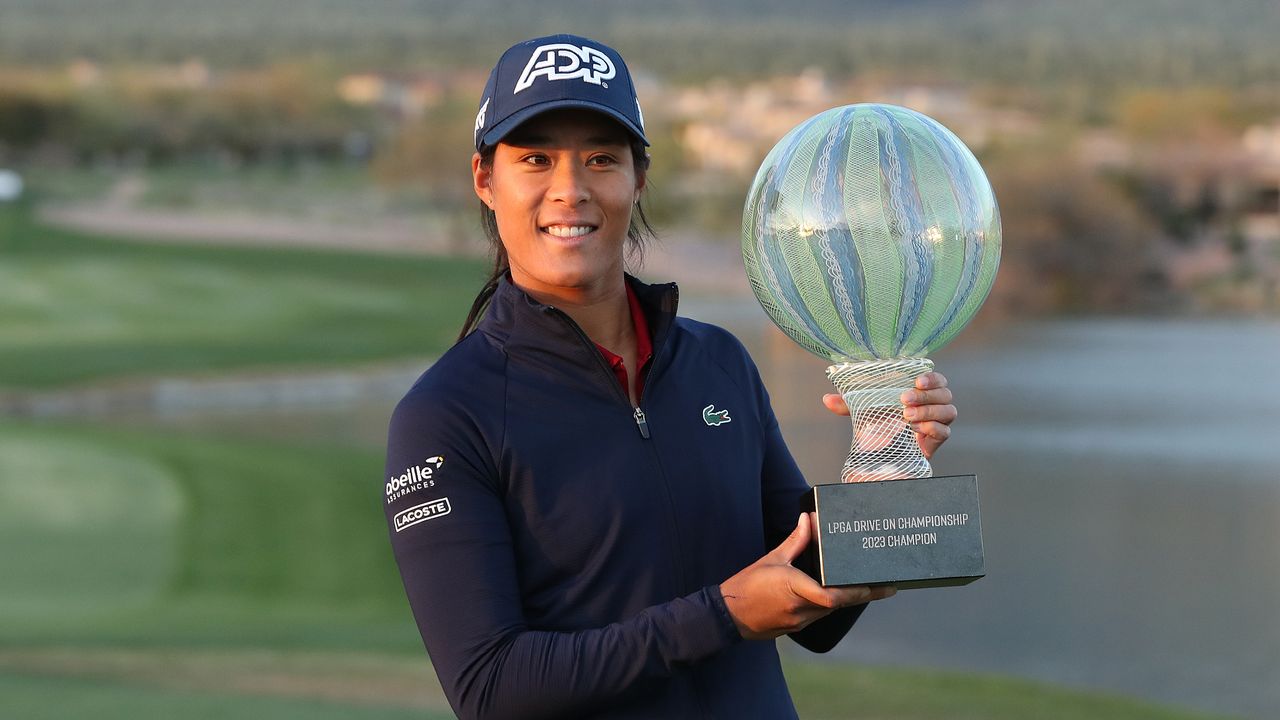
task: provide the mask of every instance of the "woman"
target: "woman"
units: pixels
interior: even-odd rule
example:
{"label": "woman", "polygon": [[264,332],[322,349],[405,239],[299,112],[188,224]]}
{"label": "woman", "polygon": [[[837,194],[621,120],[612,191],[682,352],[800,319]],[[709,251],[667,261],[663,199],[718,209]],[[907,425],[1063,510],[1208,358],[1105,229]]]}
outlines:
{"label": "woman", "polygon": [[[477,115],[473,180],[491,234],[498,242],[494,277],[480,294],[460,341],[421,377],[395,410],[389,432],[386,511],[395,553],[420,631],[449,701],[461,717],[795,717],[772,639],[784,634],[821,653],[839,642],[869,601],[892,595],[892,588],[823,588],[791,564],[810,540],[812,519],[798,513],[798,498],[808,487],[787,450],[756,369],[740,343],[720,328],[677,317],[675,285],[648,286],[624,274],[624,257],[646,226],[638,208],[648,162],[642,117],[627,68],[614,50],[586,38],[562,35],[526,41],[505,52],[490,77]],[[946,439],[955,411],[941,374],[929,374],[909,394],[921,446],[929,455]],[[838,395],[823,402],[846,415]]]}

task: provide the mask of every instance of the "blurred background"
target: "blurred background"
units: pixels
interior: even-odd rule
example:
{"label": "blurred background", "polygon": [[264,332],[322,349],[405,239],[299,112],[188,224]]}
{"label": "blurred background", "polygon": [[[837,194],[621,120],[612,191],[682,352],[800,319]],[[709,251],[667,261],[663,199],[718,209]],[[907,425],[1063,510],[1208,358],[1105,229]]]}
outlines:
{"label": "blurred background", "polygon": [[790,444],[811,482],[834,482],[849,444],[849,425],[820,409],[824,366],[774,331],[750,294],[737,249],[742,200],[762,156],[793,124],[833,105],[871,101],[899,103],[938,118],[971,146],[993,182],[1004,218],[1004,260],[993,292],[974,324],[933,359],[954,387],[961,416],[935,470],[979,474],[989,577],[965,588],[910,591],[872,607],[846,642],[821,659],[780,642],[804,718],[1280,717],[1280,473],[1272,444],[1280,430],[1280,102],[1280,6],[1270,0],[1076,0],[745,0],[652,0],[642,3],[397,0],[0,0],[0,717],[390,718],[451,716],[420,645],[389,550],[380,505],[383,439],[390,407],[452,340],[484,275],[486,253],[468,175],[474,112],[491,62],[514,41],[561,30],[592,36],[619,49],[635,73],[654,155],[647,206],[661,237],[637,274],[682,283],[682,314],[726,325],[749,345],[765,376]]}

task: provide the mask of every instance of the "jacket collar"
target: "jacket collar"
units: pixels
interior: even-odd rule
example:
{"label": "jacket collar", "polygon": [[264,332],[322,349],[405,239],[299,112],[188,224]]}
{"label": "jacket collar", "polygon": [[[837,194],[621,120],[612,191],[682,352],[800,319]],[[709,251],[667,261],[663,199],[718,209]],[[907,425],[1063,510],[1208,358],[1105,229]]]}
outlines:
{"label": "jacket collar", "polygon": [[[600,363],[595,357],[599,352],[573,320],[559,309],[538,302],[504,276],[500,280],[486,312],[477,329],[506,350],[556,355],[584,368],[596,368]],[[655,363],[673,323],[678,303],[678,289],[675,283],[648,285],[628,274],[625,279],[632,287],[649,323]]]}

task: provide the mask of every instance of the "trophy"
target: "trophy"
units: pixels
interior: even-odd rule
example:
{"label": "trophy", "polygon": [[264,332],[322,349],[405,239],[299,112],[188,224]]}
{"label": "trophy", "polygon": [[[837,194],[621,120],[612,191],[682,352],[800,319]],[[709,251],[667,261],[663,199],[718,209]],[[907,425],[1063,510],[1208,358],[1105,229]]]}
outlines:
{"label": "trophy", "polygon": [[992,287],[1000,256],[1001,229],[995,196],[977,159],[955,135],[933,119],[906,108],[882,104],[855,104],[824,111],[793,128],[767,155],[755,177],[744,210],[742,238],[743,261],[755,296],[774,323],[798,345],[833,363],[825,372],[849,406],[854,439],[838,483],[816,485],[805,497],[805,506],[819,517],[810,570],[823,585],[894,584],[901,588],[964,584],[985,575],[975,475],[933,477],[898,397],[934,365],[926,356],[951,340],[975,314]]}

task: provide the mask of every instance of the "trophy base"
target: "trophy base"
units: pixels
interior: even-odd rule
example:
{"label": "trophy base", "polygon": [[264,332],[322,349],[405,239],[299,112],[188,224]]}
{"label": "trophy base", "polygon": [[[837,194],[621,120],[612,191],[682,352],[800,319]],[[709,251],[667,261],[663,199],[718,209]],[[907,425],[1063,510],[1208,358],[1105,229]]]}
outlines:
{"label": "trophy base", "polygon": [[803,498],[803,510],[817,512],[817,534],[809,549],[806,571],[824,586],[893,585],[901,589],[963,585],[985,576],[976,476],[960,475],[888,481],[815,485]]}

